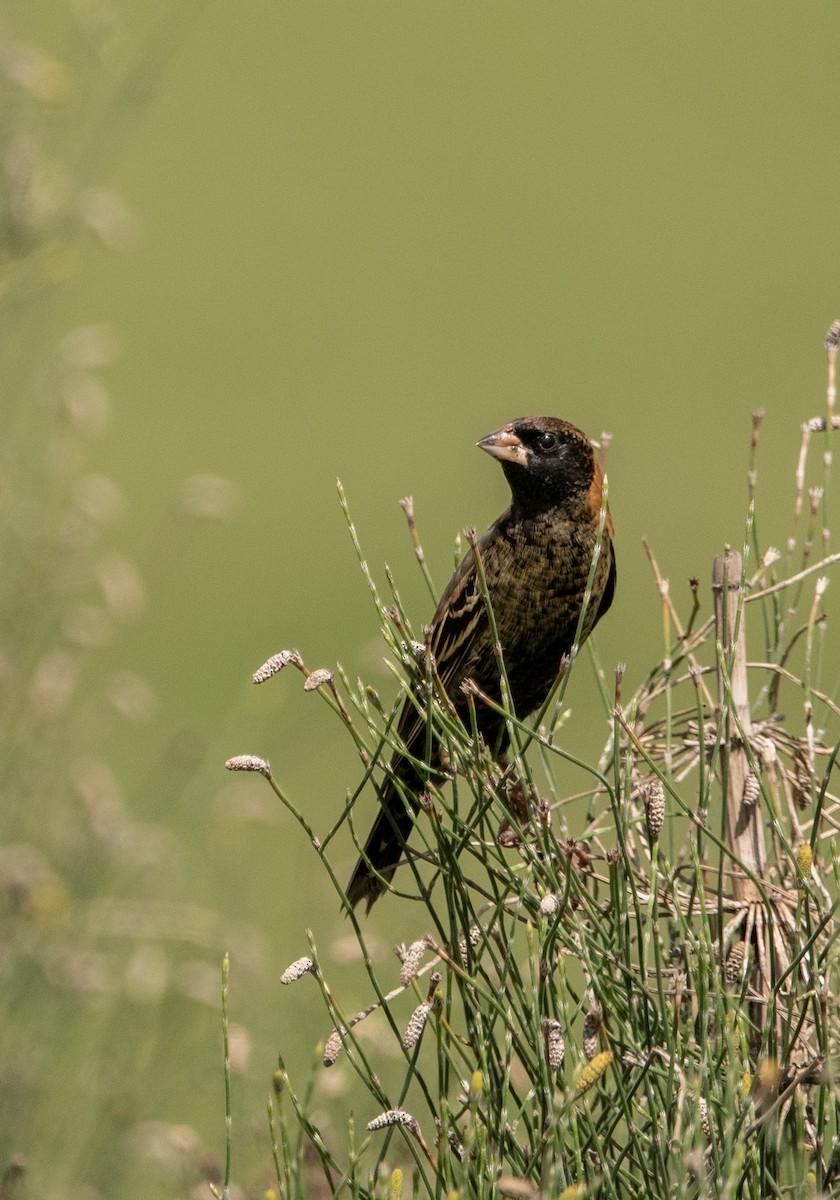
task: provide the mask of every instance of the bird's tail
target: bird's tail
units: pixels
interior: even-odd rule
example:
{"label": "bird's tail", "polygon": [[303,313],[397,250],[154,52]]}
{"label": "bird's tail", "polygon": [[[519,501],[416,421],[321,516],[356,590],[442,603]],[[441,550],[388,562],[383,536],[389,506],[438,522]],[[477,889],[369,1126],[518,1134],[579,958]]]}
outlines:
{"label": "bird's tail", "polygon": [[365,845],[362,857],[358,860],[347,888],[347,898],[352,908],[364,899],[367,913],[373,904],[385,891],[397,868],[415,819],[415,813],[399,794],[392,782],[388,781],[384,786],[380,798],[381,807]]}

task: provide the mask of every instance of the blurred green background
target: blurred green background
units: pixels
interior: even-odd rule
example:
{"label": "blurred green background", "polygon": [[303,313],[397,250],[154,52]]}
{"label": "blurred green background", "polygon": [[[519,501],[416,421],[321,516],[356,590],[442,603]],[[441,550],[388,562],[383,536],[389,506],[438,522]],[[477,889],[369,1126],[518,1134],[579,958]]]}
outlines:
{"label": "blurred green background", "polygon": [[[435,582],[446,583],[459,530],[486,526],[507,503],[502,475],[472,447],[477,438],[517,415],[551,412],[613,439],[607,461],[619,556],[619,598],[596,640],[605,670],[624,660],[631,691],[662,651],[660,606],[640,540],[647,534],[684,610],[693,574],[705,600],[713,553],[743,540],[751,411],[767,408],[758,459],[761,535],[782,547],[790,529],[800,422],[824,409],[823,333],[840,311],[835,233],[839,191],[836,11],[826,3],[573,5],[526,3],[152,5],[102,0],[14,1],[0,19],[3,54],[4,605],[2,638],[6,779],[0,872],[7,934],[2,966],[0,1170],[17,1153],[30,1162],[20,1194],[69,1196],[183,1195],[216,1170],[224,1136],[217,978],[224,949],[232,953],[231,1007],[237,1029],[237,1178],[260,1194],[270,1157],[261,1116],[278,1045],[299,1065],[327,1030],[310,997],[278,987],[279,970],[304,950],[310,926],[352,999],[356,976],[340,960],[347,929],[302,838],[260,779],[225,776],[222,763],[233,753],[262,753],[319,832],[326,832],[361,770],[339,727],[295,674],[254,690],[249,674],[275,650],[297,645],[311,668],[340,662],[392,695],[371,606],[335,496],[340,475],[373,573],[389,561],[418,626],[431,611],[397,501],[410,493]],[[589,672],[580,671],[566,736],[576,754],[596,754],[608,733]],[[367,924],[382,949],[419,932],[383,903]]]}

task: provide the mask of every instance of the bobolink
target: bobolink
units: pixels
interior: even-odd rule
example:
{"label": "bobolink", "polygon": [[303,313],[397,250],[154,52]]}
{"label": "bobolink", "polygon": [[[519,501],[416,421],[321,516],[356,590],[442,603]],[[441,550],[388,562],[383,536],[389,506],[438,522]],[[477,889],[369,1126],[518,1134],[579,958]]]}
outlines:
{"label": "bobolink", "polygon": [[[518,419],[478,441],[478,446],[500,461],[512,493],[511,505],[479,540],[478,547],[515,712],[522,718],[540,707],[547,697],[574,642],[598,538],[602,501],[603,475],[590,440],[572,424],[550,416]],[[470,549],[441,597],[431,624],[430,648],[437,674],[449,700],[463,719],[467,717],[467,700],[461,685],[468,679],[498,703],[501,696],[499,669],[477,573],[475,555]],[[405,755],[396,754],[380,793],[380,810],[348,886],[347,897],[353,907],[364,898],[368,911],[393,877],[418,806],[406,803],[393,779],[398,779],[409,796],[421,793],[425,780]],[[581,644],[613,602],[616,580],[612,522],[607,512],[590,598],[579,637]],[[422,761],[426,750],[426,722],[409,699],[404,702],[397,733],[411,756]],[[492,708],[476,703],[477,726],[486,743],[501,755],[505,749],[505,722]]]}

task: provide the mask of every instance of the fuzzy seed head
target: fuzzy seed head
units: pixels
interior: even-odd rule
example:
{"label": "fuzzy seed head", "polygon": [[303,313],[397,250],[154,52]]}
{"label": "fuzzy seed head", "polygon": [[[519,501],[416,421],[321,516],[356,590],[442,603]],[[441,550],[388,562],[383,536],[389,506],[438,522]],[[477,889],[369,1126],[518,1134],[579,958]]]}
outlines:
{"label": "fuzzy seed head", "polygon": [[782,1073],[777,1059],[773,1057],[764,1058],[759,1064],[758,1069],[758,1079],[759,1087],[767,1093],[773,1093],[778,1087],[782,1077]]}
{"label": "fuzzy seed head", "polygon": [[700,1097],[698,1103],[701,1127],[708,1142],[711,1137],[711,1128],[708,1110],[708,1104],[704,1097]]}
{"label": "fuzzy seed head", "polygon": [[742,806],[745,808],[752,808],[757,801],[760,795],[760,783],[758,778],[754,772],[749,772],[746,777],[743,788],[742,797]]}
{"label": "fuzzy seed head", "polygon": [[732,946],[726,960],[725,975],[727,983],[733,987],[739,984],[742,976],[745,958],[745,946],[744,942],[738,942]]}
{"label": "fuzzy seed head", "polygon": [[310,692],[314,691],[324,685],[331,683],[334,677],[333,672],[326,668],[322,668],[311,672],[304,682],[304,692]]}
{"label": "fuzzy seed head", "polygon": [[381,1113],[367,1124],[366,1129],[372,1132],[380,1129],[398,1125],[406,1127],[415,1136],[419,1134],[419,1126],[416,1118],[405,1110],[393,1109]]}
{"label": "fuzzy seed head", "polygon": [[[477,925],[472,925],[469,931],[469,945],[474,948],[480,940],[482,935],[481,927]],[[461,938],[459,942],[459,954],[464,968],[468,969],[467,938]]]}
{"label": "fuzzy seed head", "polygon": [[269,780],[272,775],[270,763],[266,760],[254,755],[239,755],[228,759],[225,763],[225,768],[230,771],[242,771],[259,773]]}
{"label": "fuzzy seed head", "polygon": [[314,971],[314,963],[311,957],[305,955],[289,965],[280,977],[281,984],[288,985],[295,982],[308,972]]}
{"label": "fuzzy seed head", "polygon": [[799,760],[796,765],[795,778],[795,789],[794,798],[798,808],[803,810],[811,803],[812,787],[812,774],[806,762]]}
{"label": "fuzzy seed head", "polygon": [[540,913],[545,916],[551,916],[556,914],[560,908],[560,898],[556,893],[550,892],[543,896],[540,901]]}
{"label": "fuzzy seed head", "polygon": [[323,1057],[323,1062],[325,1067],[330,1067],[334,1065],[337,1059],[342,1046],[344,1037],[347,1031],[345,1027],[340,1027],[333,1030],[325,1046]]}
{"label": "fuzzy seed head", "polygon": [[598,1082],[611,1063],[613,1056],[611,1050],[604,1050],[598,1054],[582,1068],[577,1077],[575,1084],[576,1095],[581,1096]]}
{"label": "fuzzy seed head", "polygon": [[450,1149],[459,1161],[463,1160],[464,1147],[454,1130],[450,1130],[447,1138]]}
{"label": "fuzzy seed head", "polygon": [[421,1036],[432,1007],[431,1003],[424,1000],[414,1011],[407,1025],[402,1041],[403,1049],[410,1050],[417,1044]]}
{"label": "fuzzy seed head", "polygon": [[403,945],[395,946],[395,953],[401,962],[400,982],[403,987],[407,986],[417,975],[423,957],[428,947],[426,939],[422,938],[410,944],[407,948]]}
{"label": "fuzzy seed head", "polygon": [[543,1017],[542,1026],[546,1049],[546,1058],[549,1068],[554,1071],[560,1071],[563,1065],[565,1050],[565,1046],[562,1028],[559,1021],[553,1018]]}
{"label": "fuzzy seed head", "polygon": [[663,786],[659,780],[654,780],[645,785],[642,790],[642,796],[646,811],[648,837],[652,845],[657,841],[664,825],[665,809],[665,795]]}
{"label": "fuzzy seed head", "polygon": [[583,1023],[582,1038],[582,1046],[585,1058],[590,1062],[598,1055],[599,1035],[603,1017],[601,1006],[598,1002],[594,1002],[587,1013]]}
{"label": "fuzzy seed head", "polygon": [[812,849],[809,843],[803,843],[799,847],[796,853],[796,859],[798,870],[803,877],[809,877],[810,875],[813,863],[813,854]]}
{"label": "fuzzy seed head", "polygon": [[270,657],[253,675],[252,679],[255,684],[261,684],[290,664],[300,667],[302,663],[300,653],[296,650],[284,650]]}

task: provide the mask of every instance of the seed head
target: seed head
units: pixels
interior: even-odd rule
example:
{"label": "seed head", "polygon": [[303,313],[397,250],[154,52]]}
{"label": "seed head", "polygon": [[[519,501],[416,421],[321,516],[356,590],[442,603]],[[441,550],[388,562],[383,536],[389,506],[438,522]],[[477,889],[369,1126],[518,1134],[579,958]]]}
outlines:
{"label": "seed head", "polygon": [[451,1150],[458,1160],[462,1162],[463,1156],[464,1148],[462,1143],[454,1130],[450,1130],[447,1139]]}
{"label": "seed head", "polygon": [[314,971],[314,963],[311,957],[305,955],[289,965],[280,977],[281,984],[288,985],[296,981],[309,972]]}
{"label": "seed head", "polygon": [[331,683],[334,677],[333,672],[325,668],[314,670],[309,674],[304,683],[304,692],[310,692],[314,691],[324,685]]}
{"label": "seed head", "polygon": [[420,1132],[419,1125],[415,1117],[406,1111],[399,1109],[391,1109],[380,1114],[367,1124],[367,1130],[372,1132],[380,1129],[397,1125],[401,1125],[408,1128],[411,1133],[418,1137]]}
{"label": "seed head", "polygon": [[813,863],[813,854],[812,849],[809,843],[802,843],[799,847],[796,853],[797,866],[802,876],[808,878],[810,875]]}
{"label": "seed head", "polygon": [[738,942],[733,945],[727,957],[725,971],[726,982],[733,987],[739,984],[742,974],[744,965],[746,948],[744,942]]}
{"label": "seed head", "polygon": [[708,1110],[708,1103],[704,1097],[699,1097],[698,1103],[701,1127],[708,1142],[711,1137],[711,1128]]}
{"label": "seed head", "polygon": [[743,788],[742,797],[742,807],[750,809],[754,806],[760,795],[760,783],[757,775],[753,772],[749,772],[746,777]]}
{"label": "seed head", "polygon": [[301,667],[302,661],[300,654],[297,650],[284,650],[270,657],[253,675],[252,679],[255,684],[261,684],[290,664]]}
{"label": "seed head", "polygon": [[395,947],[395,953],[402,964],[400,972],[400,983],[404,988],[417,976],[422,958],[428,948],[427,938],[421,938],[410,944],[407,948],[402,944]]}
{"label": "seed head", "polygon": [[575,1085],[575,1090],[578,1097],[582,1095],[598,1082],[609,1066],[613,1057],[612,1051],[604,1050],[598,1054],[582,1068],[577,1077]]}
{"label": "seed head", "polygon": [[323,1057],[323,1062],[325,1067],[331,1067],[336,1062],[343,1043],[344,1037],[347,1031],[345,1027],[341,1026],[333,1030],[325,1046]]}
{"label": "seed head", "polygon": [[603,1021],[603,1011],[600,1002],[594,998],[584,1020],[582,1034],[582,1048],[587,1061],[592,1061],[598,1053],[600,1031]]}
{"label": "seed head", "polygon": [[[469,944],[472,948],[480,941],[482,934],[481,926],[476,925],[472,925],[469,931]],[[467,969],[468,965],[467,939],[462,937],[459,941],[459,954],[464,968]]]}
{"label": "seed head", "polygon": [[564,1038],[560,1022],[553,1018],[542,1017],[542,1026],[546,1049],[546,1058],[550,1069],[554,1071],[560,1071],[563,1065],[565,1050]]}
{"label": "seed head", "polygon": [[664,824],[665,808],[665,796],[663,786],[659,780],[654,780],[643,786],[642,796],[646,811],[648,837],[651,844],[655,843],[658,839]]}
{"label": "seed head", "polygon": [[403,1050],[411,1050],[418,1042],[424,1029],[428,1017],[432,1010],[432,1004],[424,1000],[414,1011],[407,1025],[402,1041]]}
{"label": "seed head", "polygon": [[269,780],[272,776],[270,763],[266,760],[254,755],[239,755],[228,759],[225,763],[226,769],[230,771],[243,771],[259,773]]}

